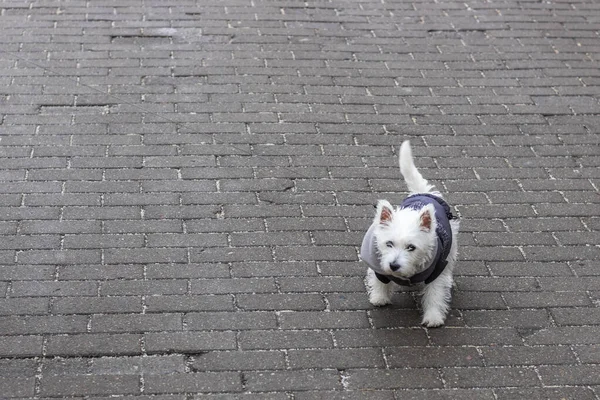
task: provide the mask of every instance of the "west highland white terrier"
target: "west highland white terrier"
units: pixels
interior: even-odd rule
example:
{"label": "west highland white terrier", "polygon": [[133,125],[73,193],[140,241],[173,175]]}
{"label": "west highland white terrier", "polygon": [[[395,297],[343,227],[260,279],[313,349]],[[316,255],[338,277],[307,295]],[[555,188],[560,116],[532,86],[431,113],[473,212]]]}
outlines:
{"label": "west highland white terrier", "polygon": [[452,214],[449,206],[444,200],[442,194],[434,189],[415,167],[409,142],[405,141],[401,145],[399,163],[401,172],[411,194],[397,207],[393,207],[387,200],[379,200],[376,209],[376,215],[362,242],[361,257],[369,266],[366,279],[366,283],[371,304],[380,306],[391,303],[393,283],[405,286],[423,282],[425,285],[422,292],[423,325],[430,328],[443,326],[450,307],[451,293],[453,282],[452,274],[457,258],[457,236],[459,229],[459,223]]}

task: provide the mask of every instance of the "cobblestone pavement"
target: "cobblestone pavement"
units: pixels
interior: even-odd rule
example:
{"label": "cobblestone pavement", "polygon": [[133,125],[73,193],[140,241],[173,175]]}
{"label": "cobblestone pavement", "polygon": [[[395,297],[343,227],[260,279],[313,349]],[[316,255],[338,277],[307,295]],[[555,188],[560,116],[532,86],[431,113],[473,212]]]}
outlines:
{"label": "cobblestone pavement", "polygon": [[[315,0],[180,0],[8,1],[0,1],[0,398],[100,398],[281,400],[392,399],[600,399],[600,210],[598,192],[600,172],[600,5],[597,1]],[[377,308],[368,305],[357,251],[378,197],[398,201],[406,192],[397,167],[396,151],[402,140],[411,138],[418,167],[445,192],[462,220],[460,260],[451,316],[443,329],[420,328],[417,291],[398,292],[391,307]]]}

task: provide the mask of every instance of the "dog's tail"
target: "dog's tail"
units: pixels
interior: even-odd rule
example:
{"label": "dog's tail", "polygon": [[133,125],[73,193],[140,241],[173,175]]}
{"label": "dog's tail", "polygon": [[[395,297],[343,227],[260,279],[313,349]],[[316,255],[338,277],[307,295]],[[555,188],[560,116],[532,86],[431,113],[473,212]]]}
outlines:
{"label": "dog's tail", "polygon": [[429,184],[427,180],[423,178],[423,177],[416,167],[413,160],[412,153],[409,141],[405,141],[401,144],[399,162],[401,172],[410,192],[415,193],[426,193],[431,192],[434,188],[434,186]]}

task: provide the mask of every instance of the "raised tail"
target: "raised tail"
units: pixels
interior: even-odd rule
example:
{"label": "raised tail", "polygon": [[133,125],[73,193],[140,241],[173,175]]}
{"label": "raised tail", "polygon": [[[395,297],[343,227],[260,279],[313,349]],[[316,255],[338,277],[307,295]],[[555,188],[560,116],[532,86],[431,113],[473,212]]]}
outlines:
{"label": "raised tail", "polygon": [[408,188],[411,193],[427,193],[433,191],[434,186],[429,184],[427,180],[423,178],[421,174],[417,169],[413,161],[412,152],[409,141],[404,141],[401,146],[399,160],[400,169]]}

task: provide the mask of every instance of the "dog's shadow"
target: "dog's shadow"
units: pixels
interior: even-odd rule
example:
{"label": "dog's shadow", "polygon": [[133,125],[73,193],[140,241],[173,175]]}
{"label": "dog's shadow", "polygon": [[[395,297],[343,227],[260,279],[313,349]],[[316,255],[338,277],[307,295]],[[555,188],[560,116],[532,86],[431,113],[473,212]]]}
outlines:
{"label": "dog's shadow", "polygon": [[[398,328],[412,328],[421,327],[422,311],[419,306],[417,301],[411,292],[400,292],[393,295],[391,304],[381,307],[371,306],[368,311],[373,325],[375,329]],[[461,327],[465,325],[460,311],[451,309],[443,326]]]}

